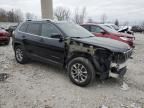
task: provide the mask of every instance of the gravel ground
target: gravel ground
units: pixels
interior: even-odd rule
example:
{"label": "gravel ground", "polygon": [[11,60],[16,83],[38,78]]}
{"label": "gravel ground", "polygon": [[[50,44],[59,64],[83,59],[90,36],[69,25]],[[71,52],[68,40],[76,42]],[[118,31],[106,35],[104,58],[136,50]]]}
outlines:
{"label": "gravel ground", "polygon": [[[53,66],[53,65],[36,62],[31,62],[25,65],[21,65],[16,62],[14,56],[13,50],[11,44],[8,46],[0,46],[0,73],[5,73],[4,77],[0,77],[0,108],[144,108],[144,50],[144,35],[136,34],[136,49],[132,59],[128,60],[128,71],[125,77],[123,81],[117,79],[110,79],[103,81],[101,81],[97,78],[95,82],[91,85],[87,87],[83,88],[77,86],[71,83],[68,77],[65,73],[64,70],[57,66]],[[125,82],[122,87],[122,82]]]}

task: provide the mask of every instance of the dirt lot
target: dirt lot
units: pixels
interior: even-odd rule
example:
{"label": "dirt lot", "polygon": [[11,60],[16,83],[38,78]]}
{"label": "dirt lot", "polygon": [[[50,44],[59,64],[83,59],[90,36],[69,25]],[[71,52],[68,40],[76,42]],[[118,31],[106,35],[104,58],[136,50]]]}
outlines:
{"label": "dirt lot", "polygon": [[[99,108],[100,106],[104,106],[101,108],[144,108],[144,35],[136,34],[136,49],[132,59],[129,60],[128,65],[128,71],[124,79],[125,84],[123,89],[122,86],[122,81],[113,79],[109,79],[102,82],[97,78],[93,85],[83,88],[77,86],[71,83],[68,78],[63,69],[59,68],[59,67],[37,62],[32,62],[28,64],[24,65],[17,64],[15,60],[14,55],[11,44],[8,46],[0,46],[0,73],[6,73],[9,75],[1,78],[0,83],[0,108]],[[1,80],[9,77],[4,81]]]}

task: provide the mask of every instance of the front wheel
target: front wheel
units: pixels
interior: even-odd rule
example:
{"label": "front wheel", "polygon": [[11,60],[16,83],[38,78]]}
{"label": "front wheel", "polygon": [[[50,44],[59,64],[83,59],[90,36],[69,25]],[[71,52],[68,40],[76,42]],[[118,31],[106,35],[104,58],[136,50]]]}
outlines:
{"label": "front wheel", "polygon": [[94,68],[92,64],[88,59],[82,57],[78,57],[73,59],[69,62],[68,67],[68,71],[70,79],[73,83],[79,86],[86,86],[92,82],[95,77],[95,73]]}

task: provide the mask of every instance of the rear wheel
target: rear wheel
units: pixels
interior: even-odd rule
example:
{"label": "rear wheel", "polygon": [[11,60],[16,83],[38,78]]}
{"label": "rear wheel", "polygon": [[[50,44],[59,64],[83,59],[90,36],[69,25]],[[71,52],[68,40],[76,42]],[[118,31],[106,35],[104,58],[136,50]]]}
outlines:
{"label": "rear wheel", "polygon": [[68,71],[70,79],[73,83],[79,86],[86,86],[92,82],[95,77],[95,73],[94,68],[91,62],[87,59],[82,57],[77,57],[79,58],[75,58],[69,62],[68,67]]}
{"label": "rear wheel", "polygon": [[21,64],[24,64],[28,62],[28,58],[24,49],[23,46],[19,45],[15,47],[15,57],[17,62]]}

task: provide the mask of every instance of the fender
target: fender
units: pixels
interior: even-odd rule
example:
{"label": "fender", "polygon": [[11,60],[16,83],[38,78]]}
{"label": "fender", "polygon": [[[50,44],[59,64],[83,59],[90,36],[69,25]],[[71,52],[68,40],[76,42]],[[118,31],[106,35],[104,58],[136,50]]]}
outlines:
{"label": "fender", "polygon": [[23,42],[21,41],[18,40],[20,39],[14,39],[12,42],[13,49],[18,45],[23,45],[24,46]]}

